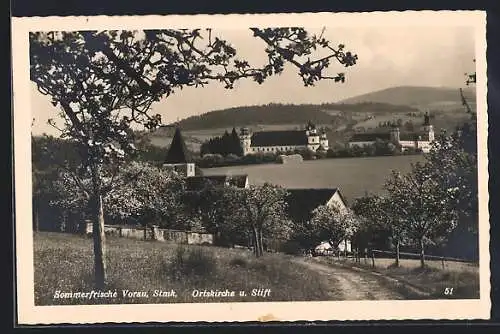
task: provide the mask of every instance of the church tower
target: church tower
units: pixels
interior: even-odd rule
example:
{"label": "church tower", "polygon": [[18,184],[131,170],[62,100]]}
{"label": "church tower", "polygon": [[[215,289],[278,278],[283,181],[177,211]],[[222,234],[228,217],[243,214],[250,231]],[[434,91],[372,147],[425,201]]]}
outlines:
{"label": "church tower", "polygon": [[176,127],[176,129],[169,149],[164,163],[162,167],[175,171],[185,177],[195,176],[195,165],[187,149],[179,127]]}
{"label": "church tower", "polygon": [[247,128],[241,128],[240,132],[240,136],[239,136],[241,147],[243,151],[243,156],[247,155],[247,154],[251,153],[251,134],[249,129]]}
{"label": "church tower", "polygon": [[398,144],[399,144],[400,140],[400,131],[399,127],[395,126],[393,126],[390,131],[390,138],[393,143]]}
{"label": "church tower", "polygon": [[321,132],[323,133],[320,136],[320,145],[324,150],[328,150],[329,148],[329,142],[327,136],[325,132]]}
{"label": "church tower", "polygon": [[320,144],[320,137],[318,134],[316,127],[313,123],[309,121],[306,127],[306,131],[307,139],[308,143],[307,144],[308,149],[315,151],[319,148]]}
{"label": "church tower", "polygon": [[428,112],[426,112],[424,116],[424,122],[423,126],[424,130],[428,135],[429,141],[433,141],[435,140],[435,136],[433,128],[433,126],[430,122],[430,117]]}

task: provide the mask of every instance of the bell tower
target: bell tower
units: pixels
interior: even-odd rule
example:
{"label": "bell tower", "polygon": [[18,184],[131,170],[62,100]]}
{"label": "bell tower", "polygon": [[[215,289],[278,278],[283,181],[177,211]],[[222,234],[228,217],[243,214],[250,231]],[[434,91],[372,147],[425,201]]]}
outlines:
{"label": "bell tower", "polygon": [[179,127],[177,127],[174,134],[167,156],[163,165],[164,168],[172,170],[180,174],[185,177],[195,176],[195,166],[187,149]]}
{"label": "bell tower", "polygon": [[241,128],[240,131],[240,137],[239,135],[240,142],[243,152],[243,156],[247,155],[247,154],[251,153],[251,134],[249,129],[247,128]]}
{"label": "bell tower", "polygon": [[309,150],[315,151],[319,148],[320,142],[320,136],[319,136],[315,125],[314,125],[310,120],[306,126],[307,146]]}
{"label": "bell tower", "polygon": [[424,131],[428,134],[429,141],[433,141],[435,140],[435,136],[433,126],[430,122],[430,117],[428,112],[426,112],[424,116],[424,120],[423,127]]}
{"label": "bell tower", "polygon": [[323,147],[324,150],[328,150],[329,148],[329,142],[327,136],[325,132],[322,132],[321,136],[320,134],[320,146]]}

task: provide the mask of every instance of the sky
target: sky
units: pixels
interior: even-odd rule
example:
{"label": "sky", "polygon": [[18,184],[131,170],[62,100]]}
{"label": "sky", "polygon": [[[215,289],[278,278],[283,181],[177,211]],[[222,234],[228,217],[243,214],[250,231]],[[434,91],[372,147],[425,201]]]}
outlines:
{"label": "sky", "polygon": [[[348,50],[358,55],[358,62],[354,67],[331,66],[329,73],[346,72],[346,83],[336,83],[332,80],[321,81],[314,87],[305,87],[295,68],[287,66],[281,75],[270,78],[260,86],[251,80],[238,82],[232,90],[224,89],[223,85],[214,82],[202,88],[186,88],[152,106],[151,113],[161,113],[163,124],[215,110],[246,105],[259,105],[271,103],[312,103],[335,102],[358,95],[391,87],[404,86],[462,87],[464,83],[464,73],[474,71],[475,46],[474,41],[474,31],[471,27],[443,26],[419,26],[385,27],[381,26],[365,27],[352,27],[340,28],[336,27],[326,28],[324,36],[335,45],[344,44]],[[213,32],[226,40],[237,49],[238,57],[247,60],[253,66],[263,65],[266,61],[265,44],[254,37],[248,29],[232,29]],[[58,110],[50,104],[50,99],[38,92],[34,83],[31,90],[32,108],[34,120],[31,132],[36,135],[44,133],[57,135],[58,131],[46,123],[49,118],[57,118]],[[310,29],[306,28],[309,32],[319,34],[322,29]]]}

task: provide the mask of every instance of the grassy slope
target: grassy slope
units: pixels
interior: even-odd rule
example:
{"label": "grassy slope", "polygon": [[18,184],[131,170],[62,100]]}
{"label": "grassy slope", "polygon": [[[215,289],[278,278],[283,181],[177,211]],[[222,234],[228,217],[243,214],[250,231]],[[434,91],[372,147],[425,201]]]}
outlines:
{"label": "grassy slope", "polygon": [[[253,258],[250,252],[242,250],[195,246],[186,246],[182,262],[178,258],[178,245],[160,242],[151,242],[118,238],[107,238],[109,289],[117,290],[119,297],[115,299],[106,299],[103,303],[152,303],[197,302],[258,301],[263,301],[263,297],[205,298],[194,298],[190,295],[194,289],[245,290],[248,294],[252,289],[263,288],[271,288],[271,296],[264,300],[284,301],[326,300],[328,295],[326,281],[320,275],[301,266],[290,262],[285,255],[269,254],[259,259]],[[51,298],[57,289],[63,292],[80,291],[90,291],[92,287],[92,239],[80,236],[56,233],[34,233],[34,246],[35,305],[67,304],[86,304],[103,302],[103,300],[55,299]],[[123,289],[138,291],[149,291],[150,298],[121,298]],[[165,291],[175,290],[178,298],[153,298],[152,291],[156,289],[161,289]]]}

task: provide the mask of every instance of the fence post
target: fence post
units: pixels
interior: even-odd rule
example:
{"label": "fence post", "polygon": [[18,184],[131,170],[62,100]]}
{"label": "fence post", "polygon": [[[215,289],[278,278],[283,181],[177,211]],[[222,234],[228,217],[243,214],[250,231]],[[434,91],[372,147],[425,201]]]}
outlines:
{"label": "fence post", "polygon": [[372,256],[372,268],[375,268],[375,255],[374,257],[375,252],[372,250],[371,254]]}
{"label": "fence post", "polygon": [[445,264],[444,257],[441,257],[442,267],[443,271],[445,268]]}

